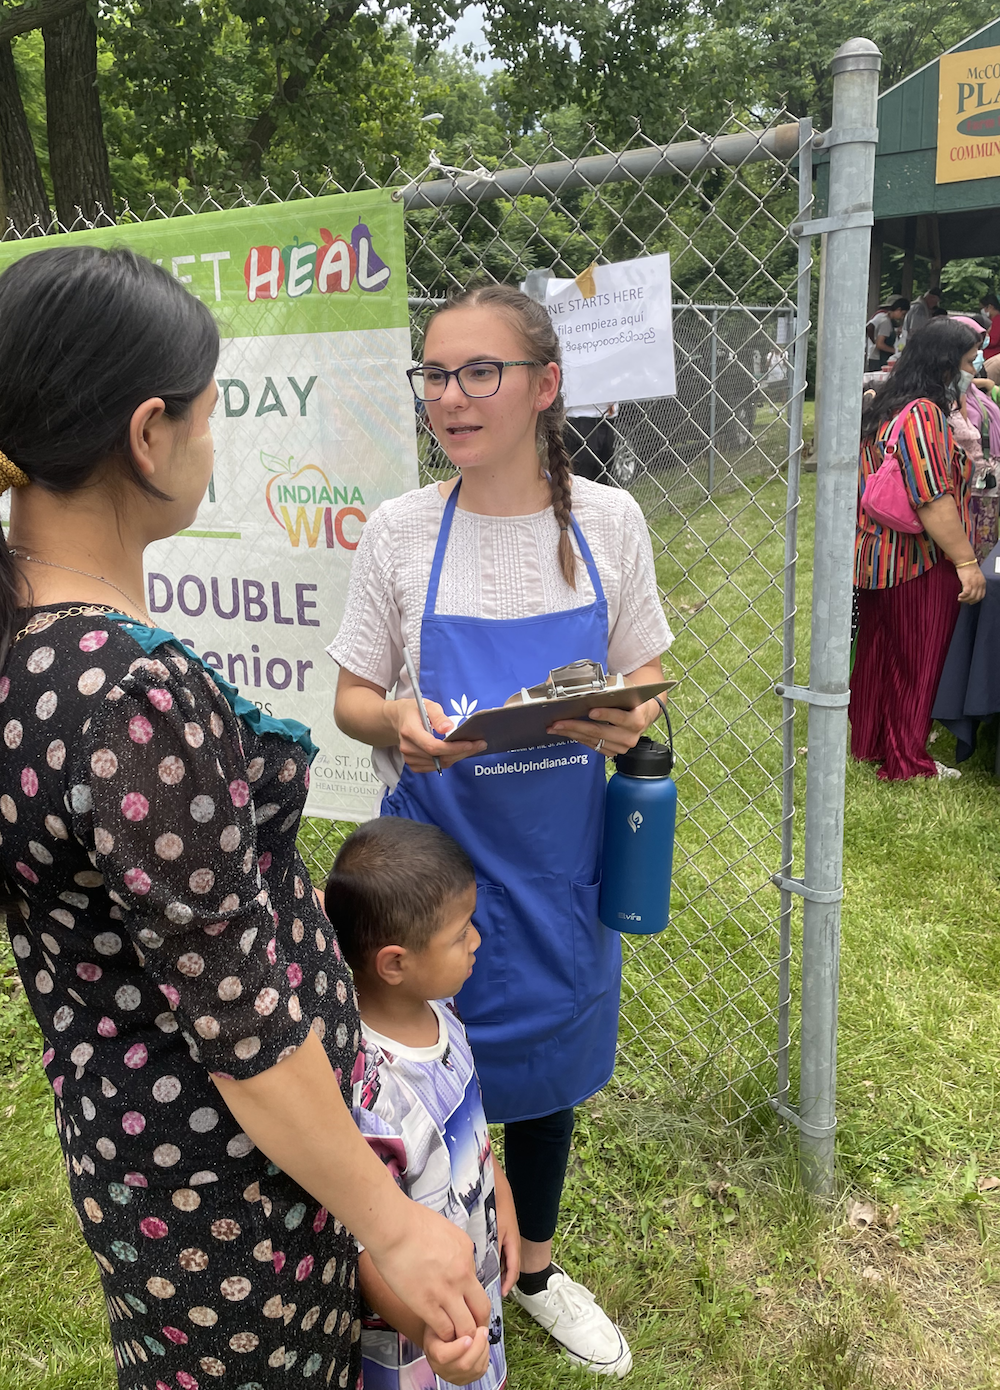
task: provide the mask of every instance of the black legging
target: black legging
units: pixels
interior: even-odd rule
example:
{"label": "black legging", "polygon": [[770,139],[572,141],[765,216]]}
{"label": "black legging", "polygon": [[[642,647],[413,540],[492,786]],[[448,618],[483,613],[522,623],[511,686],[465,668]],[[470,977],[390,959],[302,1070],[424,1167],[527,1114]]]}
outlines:
{"label": "black legging", "polygon": [[574,1110],[570,1108],[540,1118],[507,1124],[504,1131],[505,1170],[512,1189],[521,1237],[540,1243],[552,1238],[556,1228],[574,1124]]}

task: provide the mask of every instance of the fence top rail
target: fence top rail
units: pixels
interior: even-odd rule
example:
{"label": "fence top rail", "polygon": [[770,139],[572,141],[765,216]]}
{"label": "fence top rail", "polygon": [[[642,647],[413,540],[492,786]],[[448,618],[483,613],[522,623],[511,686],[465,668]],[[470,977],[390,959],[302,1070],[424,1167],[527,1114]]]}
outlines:
{"label": "fence top rail", "polygon": [[[680,310],[713,313],[776,313],[788,315],[795,314],[795,305],[788,300],[775,304],[758,304],[738,302],[722,302],[714,303],[689,301],[679,297],[675,294],[673,298],[673,308],[675,312]],[[412,295],[407,298],[410,309],[435,308],[446,305],[449,301],[447,296],[428,296]]]}
{"label": "fence top rail", "polygon": [[408,212],[458,203],[475,203],[499,198],[560,193],[621,181],[640,181],[658,175],[687,174],[725,166],[738,166],[773,158],[787,163],[798,153],[801,137],[798,122],[778,125],[764,131],[708,137],[664,146],[654,145],[636,149],[495,172],[483,171],[422,183],[414,182],[392,192]]}

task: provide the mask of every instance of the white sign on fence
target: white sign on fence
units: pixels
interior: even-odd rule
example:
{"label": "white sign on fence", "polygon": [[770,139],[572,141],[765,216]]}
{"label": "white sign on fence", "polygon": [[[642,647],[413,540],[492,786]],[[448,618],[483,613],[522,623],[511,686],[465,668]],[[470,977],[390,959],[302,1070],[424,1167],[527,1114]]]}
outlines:
{"label": "white sign on fence", "polygon": [[585,296],[577,279],[549,279],[545,286],[545,304],[562,345],[564,401],[568,408],[612,401],[646,400],[676,394],[676,384],[672,324],[672,304],[669,253],[592,267],[592,286],[584,275],[579,277],[594,294]]}

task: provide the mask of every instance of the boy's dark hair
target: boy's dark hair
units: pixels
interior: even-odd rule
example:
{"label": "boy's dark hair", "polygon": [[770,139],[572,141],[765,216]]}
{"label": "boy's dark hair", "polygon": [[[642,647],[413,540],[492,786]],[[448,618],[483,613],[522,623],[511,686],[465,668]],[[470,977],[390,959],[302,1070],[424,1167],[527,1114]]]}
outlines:
{"label": "boy's dark hair", "polygon": [[1000,300],[996,294],[992,293],[987,293],[980,299],[980,306],[984,308],[989,306],[1000,310]]}
{"label": "boy's dark hair", "polygon": [[348,964],[356,971],[362,969],[382,947],[394,944],[419,953],[442,924],[442,914],[447,902],[468,889],[475,881],[475,870],[467,854],[452,838],[435,826],[396,817],[382,817],[363,824],[345,841],[330,872],[325,891],[325,908]]}

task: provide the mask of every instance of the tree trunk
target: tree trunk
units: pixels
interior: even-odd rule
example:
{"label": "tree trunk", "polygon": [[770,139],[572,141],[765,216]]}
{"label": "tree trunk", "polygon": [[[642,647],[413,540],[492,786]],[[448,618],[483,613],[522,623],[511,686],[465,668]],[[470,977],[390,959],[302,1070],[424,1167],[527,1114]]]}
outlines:
{"label": "tree trunk", "polygon": [[95,22],[85,9],[79,9],[44,28],[46,105],[50,166],[58,218],[65,227],[72,227],[81,213],[88,222],[114,221],[113,195],[97,85],[97,32]]}
{"label": "tree trunk", "polygon": [[51,214],[39,164],[31,136],[18,85],[17,74],[10,42],[0,41],[0,233],[4,229],[8,218],[22,234],[36,221],[47,229]]}

